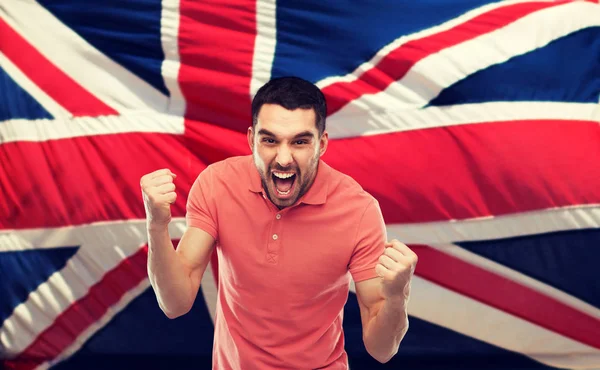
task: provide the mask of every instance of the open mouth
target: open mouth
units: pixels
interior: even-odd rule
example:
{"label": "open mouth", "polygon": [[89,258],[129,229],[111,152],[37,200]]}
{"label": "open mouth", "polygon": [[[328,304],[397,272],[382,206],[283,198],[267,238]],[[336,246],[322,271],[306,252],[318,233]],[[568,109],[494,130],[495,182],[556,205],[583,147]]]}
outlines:
{"label": "open mouth", "polygon": [[285,197],[291,194],[293,190],[295,183],[296,175],[295,173],[277,172],[273,172],[272,175],[273,180],[278,197]]}

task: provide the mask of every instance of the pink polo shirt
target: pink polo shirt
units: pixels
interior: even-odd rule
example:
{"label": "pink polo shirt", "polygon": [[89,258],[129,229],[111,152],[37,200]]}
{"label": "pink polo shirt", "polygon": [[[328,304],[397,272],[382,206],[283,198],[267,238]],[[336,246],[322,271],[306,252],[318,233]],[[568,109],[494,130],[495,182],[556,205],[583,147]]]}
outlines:
{"label": "pink polo shirt", "polygon": [[384,222],[377,201],[348,176],[336,171],[321,160],[314,185],[295,205],[280,211],[266,197],[257,171],[250,155],[227,159],[211,165],[200,174],[190,190],[186,215],[188,226],[205,230],[217,240],[219,286],[213,352],[213,369],[346,369],[348,365],[342,326],[343,310],[349,292],[350,274],[356,282],[377,277],[375,267],[384,249],[386,234]]}

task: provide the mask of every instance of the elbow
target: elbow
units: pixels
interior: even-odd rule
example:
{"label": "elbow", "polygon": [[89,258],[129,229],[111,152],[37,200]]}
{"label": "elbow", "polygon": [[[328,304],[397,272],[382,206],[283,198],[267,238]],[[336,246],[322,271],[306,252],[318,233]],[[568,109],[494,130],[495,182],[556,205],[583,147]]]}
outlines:
{"label": "elbow", "polygon": [[183,315],[188,312],[177,312],[173,311],[163,310],[163,312],[168,319],[175,319]]}
{"label": "elbow", "polygon": [[168,319],[175,319],[188,313],[191,309],[194,303],[195,297],[185,293],[181,294],[181,292],[174,292],[175,294],[168,294],[168,287],[159,287],[152,275],[150,275],[150,282],[155,294],[156,301],[160,309]]}
{"label": "elbow", "polygon": [[168,319],[175,319],[184,315],[188,313],[191,309],[191,305],[189,305],[185,307],[179,307],[175,308],[171,307],[166,307],[162,304],[159,304],[160,308],[165,315]]}
{"label": "elbow", "polygon": [[384,364],[388,362],[397,354],[397,350],[396,350],[391,353],[376,353],[369,351],[368,352],[373,358],[382,364]]}
{"label": "elbow", "polygon": [[379,358],[375,358],[377,361],[383,364],[384,364],[388,362],[395,356],[397,352],[394,352],[388,356]]}
{"label": "elbow", "polygon": [[366,345],[367,342],[365,342],[365,347],[370,356],[379,362],[383,364],[388,362],[397,354],[399,346],[393,346],[392,348],[380,349],[370,348],[371,346]]}

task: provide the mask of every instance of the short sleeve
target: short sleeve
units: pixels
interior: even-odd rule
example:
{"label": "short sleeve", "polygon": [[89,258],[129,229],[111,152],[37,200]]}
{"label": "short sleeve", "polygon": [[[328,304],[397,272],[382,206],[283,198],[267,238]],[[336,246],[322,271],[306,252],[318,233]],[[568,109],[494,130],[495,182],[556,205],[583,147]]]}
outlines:
{"label": "short sleeve", "polygon": [[195,227],[203,230],[217,240],[218,234],[218,225],[216,215],[216,201],[213,190],[215,186],[210,166],[203,170],[199,175],[193,184],[190,190],[187,201],[186,210],[186,222],[188,227]]}
{"label": "short sleeve", "polygon": [[354,281],[357,282],[377,277],[375,269],[379,259],[385,249],[385,243],[387,239],[385,224],[383,218],[377,199],[373,199],[366,207],[359,223],[355,240],[355,245],[353,254],[352,254],[349,266],[349,270]]}

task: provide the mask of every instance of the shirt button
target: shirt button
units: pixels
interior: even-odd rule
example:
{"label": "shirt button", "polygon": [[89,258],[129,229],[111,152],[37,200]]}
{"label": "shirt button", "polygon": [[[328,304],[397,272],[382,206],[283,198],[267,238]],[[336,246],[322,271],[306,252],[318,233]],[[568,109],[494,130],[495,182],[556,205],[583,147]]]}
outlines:
{"label": "shirt button", "polygon": [[277,234],[273,234],[272,238],[275,240],[279,239],[278,238],[278,235]]}
{"label": "shirt button", "polygon": [[277,214],[276,217],[276,219],[281,219],[281,214]]}

